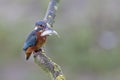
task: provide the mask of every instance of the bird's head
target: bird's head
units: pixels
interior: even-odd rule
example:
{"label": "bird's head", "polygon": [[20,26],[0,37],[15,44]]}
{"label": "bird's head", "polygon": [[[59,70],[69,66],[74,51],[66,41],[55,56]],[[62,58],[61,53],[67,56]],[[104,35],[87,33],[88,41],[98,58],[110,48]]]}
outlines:
{"label": "bird's head", "polygon": [[50,27],[50,25],[44,21],[39,21],[35,23],[35,29],[38,33],[38,31],[41,32],[41,36],[48,36],[53,34],[58,35],[58,33]]}

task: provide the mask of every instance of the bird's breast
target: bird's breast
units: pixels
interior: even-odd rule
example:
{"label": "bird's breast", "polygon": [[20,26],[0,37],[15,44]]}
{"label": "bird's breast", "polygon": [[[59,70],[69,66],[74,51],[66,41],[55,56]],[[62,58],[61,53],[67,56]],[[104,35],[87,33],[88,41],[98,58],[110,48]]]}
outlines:
{"label": "bird's breast", "polygon": [[44,45],[46,41],[46,37],[41,37],[40,34],[37,38],[37,44],[36,42],[37,49],[39,49]]}

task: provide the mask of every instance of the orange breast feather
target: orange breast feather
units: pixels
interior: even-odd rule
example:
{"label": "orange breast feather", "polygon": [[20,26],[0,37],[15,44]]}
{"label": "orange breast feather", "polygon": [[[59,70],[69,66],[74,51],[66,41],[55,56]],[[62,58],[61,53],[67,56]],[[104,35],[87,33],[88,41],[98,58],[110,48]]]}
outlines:
{"label": "orange breast feather", "polygon": [[39,49],[45,44],[46,40],[46,36],[41,37],[40,35],[42,34],[39,32],[37,34],[37,40],[36,45],[37,49]]}

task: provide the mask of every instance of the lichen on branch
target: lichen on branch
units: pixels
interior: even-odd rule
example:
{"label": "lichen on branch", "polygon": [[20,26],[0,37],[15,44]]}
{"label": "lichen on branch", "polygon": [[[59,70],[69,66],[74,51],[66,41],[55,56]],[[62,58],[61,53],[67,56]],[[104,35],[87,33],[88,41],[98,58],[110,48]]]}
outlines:
{"label": "lichen on branch", "polygon": [[65,78],[59,65],[54,62],[47,56],[46,56],[45,52],[35,52],[37,53],[33,53],[35,54],[34,57],[34,61],[37,65],[38,63],[38,67],[39,65],[44,71],[50,75],[53,80],[65,80]]}
{"label": "lichen on branch", "polygon": [[54,21],[56,14],[56,12],[58,8],[58,3],[59,5],[60,0],[50,0],[46,14],[44,18],[45,21],[50,25],[51,25],[52,28],[54,22],[56,21]]}

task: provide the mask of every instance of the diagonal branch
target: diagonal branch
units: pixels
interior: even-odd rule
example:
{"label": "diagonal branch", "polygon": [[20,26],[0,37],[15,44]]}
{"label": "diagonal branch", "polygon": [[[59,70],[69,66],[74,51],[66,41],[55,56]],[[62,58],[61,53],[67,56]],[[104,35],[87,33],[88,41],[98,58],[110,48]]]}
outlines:
{"label": "diagonal branch", "polygon": [[56,14],[57,8],[58,10],[58,5],[60,0],[50,0],[46,14],[44,18],[44,19],[49,25],[53,26],[53,23],[56,21],[54,21]]}
{"label": "diagonal branch", "polygon": [[53,80],[65,80],[64,76],[61,69],[59,65],[58,65],[54,62],[46,55],[44,51],[42,52],[38,52],[34,53],[35,55],[34,54],[34,59],[35,63],[39,66],[47,73],[51,76]]}

